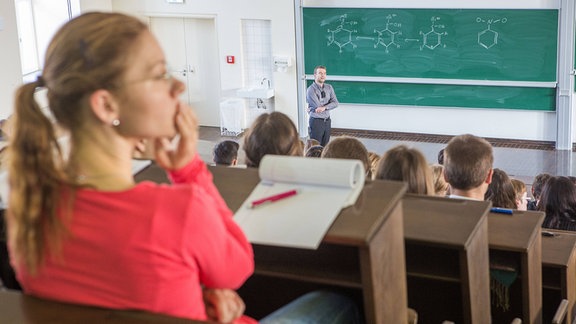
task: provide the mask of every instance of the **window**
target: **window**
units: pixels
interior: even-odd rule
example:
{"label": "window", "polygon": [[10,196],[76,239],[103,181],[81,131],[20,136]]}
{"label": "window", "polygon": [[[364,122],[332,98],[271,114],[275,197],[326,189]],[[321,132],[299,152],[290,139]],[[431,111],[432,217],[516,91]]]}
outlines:
{"label": "window", "polygon": [[27,82],[34,80],[41,71],[45,52],[49,42],[56,31],[66,22],[71,19],[73,8],[78,8],[77,4],[78,0],[15,0],[18,32],[19,36],[21,63],[22,72],[24,81]]}

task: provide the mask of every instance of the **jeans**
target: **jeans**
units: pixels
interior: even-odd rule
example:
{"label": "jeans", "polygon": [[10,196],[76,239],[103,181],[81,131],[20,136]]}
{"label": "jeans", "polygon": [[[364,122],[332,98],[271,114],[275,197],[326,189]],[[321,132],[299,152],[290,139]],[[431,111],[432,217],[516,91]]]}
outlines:
{"label": "jeans", "polygon": [[324,291],[315,291],[306,294],[277,310],[259,321],[262,324],[322,324],[326,323],[335,324],[360,324],[360,318],[358,310],[354,302],[347,297],[336,293]]}

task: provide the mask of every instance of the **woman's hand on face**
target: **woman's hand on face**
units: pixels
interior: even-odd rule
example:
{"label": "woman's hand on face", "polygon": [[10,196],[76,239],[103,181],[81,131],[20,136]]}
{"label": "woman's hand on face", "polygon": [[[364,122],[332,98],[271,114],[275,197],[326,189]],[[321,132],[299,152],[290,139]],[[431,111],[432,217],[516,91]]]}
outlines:
{"label": "woman's hand on face", "polygon": [[211,289],[205,288],[203,291],[203,297],[207,316],[209,320],[221,323],[230,323],[244,314],[245,304],[241,298],[234,290],[228,289]]}
{"label": "woman's hand on face", "polygon": [[167,170],[176,170],[181,168],[188,164],[197,153],[198,131],[198,122],[195,114],[191,107],[185,104],[181,103],[175,117],[175,124],[178,140],[177,138],[176,148],[172,147],[172,144],[168,138],[160,138],[155,140],[155,150],[156,162],[163,168]]}

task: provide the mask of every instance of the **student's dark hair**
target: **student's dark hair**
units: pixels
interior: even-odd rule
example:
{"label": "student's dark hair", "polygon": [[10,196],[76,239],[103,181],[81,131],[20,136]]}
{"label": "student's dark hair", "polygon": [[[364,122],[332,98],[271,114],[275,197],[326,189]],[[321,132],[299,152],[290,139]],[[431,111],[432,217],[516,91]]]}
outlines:
{"label": "student's dark hair", "polygon": [[568,229],[564,227],[567,225],[573,230],[576,225],[576,185],[568,177],[560,176],[551,176],[546,182],[542,190],[538,206],[538,210],[546,212],[546,216],[542,226],[547,228]]}
{"label": "student's dark hair", "polygon": [[493,152],[491,144],[482,138],[467,134],[453,137],[444,149],[444,170],[447,181],[453,189],[467,190],[478,187],[486,180],[493,165]]}
{"label": "student's dark hair", "polygon": [[263,114],[258,117],[247,131],[244,137],[244,143],[243,148],[246,154],[246,164],[250,167],[259,167],[260,161],[266,154],[296,156],[303,156],[303,146],[295,126],[291,119],[285,114],[278,112],[274,112],[267,114]]}
{"label": "student's dark hair", "polygon": [[515,209],[517,209],[516,198],[516,193],[513,185],[509,177],[506,172],[500,169],[496,168],[493,171],[492,180],[488,187],[484,197],[485,200],[491,201],[493,206],[497,207]]}
{"label": "student's dark hair", "polygon": [[319,145],[315,145],[308,148],[308,149],[305,153],[305,157],[307,157],[320,158],[322,154],[323,150],[323,146]]}
{"label": "student's dark hair", "polygon": [[66,168],[52,122],[44,113],[34,99],[36,88],[45,88],[51,113],[59,124],[69,130],[72,142],[83,129],[84,124],[89,115],[89,96],[98,89],[111,89],[121,81],[126,69],[129,50],[143,32],[147,30],[147,26],[136,18],[117,13],[99,13],[95,12],[82,15],[66,23],[55,35],[47,48],[43,73],[36,81],[22,85],[16,92],[14,115],[14,128],[8,152],[8,169],[10,189],[8,216],[11,220],[11,244],[20,258],[15,261],[24,263],[30,272],[34,273],[43,260],[46,252],[57,252],[66,230],[63,220],[57,217],[56,210],[60,201],[60,193],[75,181]]}
{"label": "student's dark hair", "polygon": [[213,151],[213,155],[214,163],[221,165],[231,165],[238,155],[239,145],[237,142],[229,140],[224,140],[216,145]]}
{"label": "student's dark hair", "polygon": [[439,165],[443,165],[444,163],[444,151],[445,149],[444,148],[442,149],[438,152],[437,158],[437,162]]}
{"label": "student's dark hair", "polygon": [[541,173],[536,176],[533,181],[532,187],[532,191],[533,197],[537,200],[539,200],[542,192],[542,190],[547,181],[553,176],[547,173]]}
{"label": "student's dark hair", "polygon": [[311,147],[320,145],[320,142],[318,140],[310,138],[305,141],[304,149],[304,154],[306,154],[306,153]]}

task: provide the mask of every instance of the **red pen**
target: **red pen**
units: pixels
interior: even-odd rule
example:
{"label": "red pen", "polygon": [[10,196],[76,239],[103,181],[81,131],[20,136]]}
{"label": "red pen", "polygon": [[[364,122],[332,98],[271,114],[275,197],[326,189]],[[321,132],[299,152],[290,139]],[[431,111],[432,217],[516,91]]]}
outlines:
{"label": "red pen", "polygon": [[275,195],[256,200],[252,202],[251,201],[250,208],[254,208],[260,206],[264,204],[273,202],[287,198],[288,198],[297,194],[298,190],[294,189],[289,191],[280,193]]}

